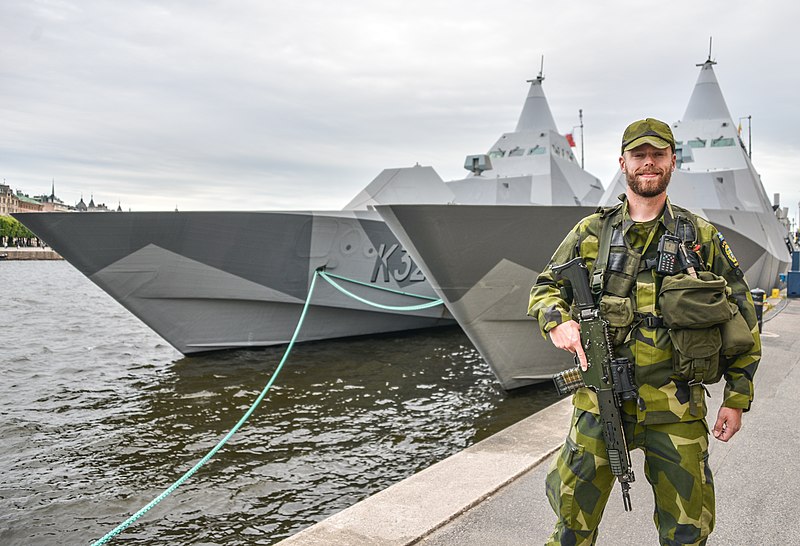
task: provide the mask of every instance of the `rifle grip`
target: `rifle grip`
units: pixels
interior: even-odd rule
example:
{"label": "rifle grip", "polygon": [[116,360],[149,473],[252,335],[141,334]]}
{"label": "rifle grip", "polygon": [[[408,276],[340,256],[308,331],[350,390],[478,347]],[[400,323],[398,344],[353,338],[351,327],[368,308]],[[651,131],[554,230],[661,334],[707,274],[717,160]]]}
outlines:
{"label": "rifle grip", "polygon": [[589,273],[582,257],[579,256],[564,264],[551,267],[555,280],[566,279],[571,285],[575,302],[579,309],[589,309],[595,307],[594,299],[589,281]]}

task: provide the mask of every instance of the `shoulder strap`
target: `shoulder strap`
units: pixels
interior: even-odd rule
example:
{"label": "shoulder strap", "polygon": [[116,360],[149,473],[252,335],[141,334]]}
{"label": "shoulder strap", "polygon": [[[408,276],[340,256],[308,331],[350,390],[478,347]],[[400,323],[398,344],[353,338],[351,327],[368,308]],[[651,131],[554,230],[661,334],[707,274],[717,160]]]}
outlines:
{"label": "shoulder strap", "polygon": [[680,238],[685,243],[695,243],[697,237],[696,233],[695,220],[685,213],[676,217],[676,236]]}
{"label": "shoulder strap", "polygon": [[610,251],[614,220],[622,205],[620,205],[603,210],[600,218],[602,225],[598,245],[598,255],[594,263],[592,272],[591,287],[592,292],[596,300],[601,296],[604,286],[604,272],[606,268]]}
{"label": "shoulder strap", "polygon": [[687,209],[671,204],[674,216],[675,228],[673,235],[677,236],[685,243],[695,243],[697,238],[697,216]]}

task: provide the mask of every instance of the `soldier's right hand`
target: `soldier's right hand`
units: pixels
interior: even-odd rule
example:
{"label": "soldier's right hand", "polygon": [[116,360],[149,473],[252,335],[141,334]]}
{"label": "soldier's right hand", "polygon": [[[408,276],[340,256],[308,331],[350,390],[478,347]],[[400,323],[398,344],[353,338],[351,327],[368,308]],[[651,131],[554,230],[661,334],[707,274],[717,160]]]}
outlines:
{"label": "soldier's right hand", "polygon": [[588,367],[586,355],[582,346],[580,336],[580,327],[578,323],[572,319],[553,328],[549,332],[550,338],[552,342],[557,348],[566,350],[577,356],[581,369],[585,372]]}

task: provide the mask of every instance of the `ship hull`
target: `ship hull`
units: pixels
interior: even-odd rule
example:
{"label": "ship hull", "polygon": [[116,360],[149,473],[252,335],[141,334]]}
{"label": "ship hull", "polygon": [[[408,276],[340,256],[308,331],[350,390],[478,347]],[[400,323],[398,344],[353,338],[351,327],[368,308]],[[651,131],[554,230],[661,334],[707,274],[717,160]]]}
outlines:
{"label": "ship hull", "polygon": [[[385,205],[378,208],[385,221],[412,255],[505,389],[512,389],[548,379],[555,373],[573,365],[571,354],[556,349],[541,335],[535,321],[526,315],[530,289],[563,238],[578,221],[596,209],[588,207],[434,205]],[[778,272],[788,264],[767,249],[776,242],[762,240],[765,231],[759,227],[757,214],[731,210],[702,210],[720,223],[720,228],[735,249],[745,275],[760,283],[760,279],[776,280]],[[754,239],[733,226],[746,227],[748,231],[758,235]]]}
{"label": "ship hull", "polygon": [[503,388],[510,390],[550,378],[552,374],[571,366],[571,358],[566,352],[557,350],[542,337],[534,320],[526,315],[530,290],[540,272],[547,264],[564,235],[583,217],[594,212],[597,207],[561,206],[398,205],[385,205],[377,208],[390,227],[413,256],[474,345],[489,365]]}
{"label": "ship hull", "polygon": [[[175,212],[129,213],[18,213],[17,218],[70,263],[182,353],[287,344],[297,324],[317,268],[364,284],[338,280],[339,284],[364,299],[388,306],[409,306],[429,301],[436,297],[428,282],[376,212]],[[319,278],[298,341],[376,334],[454,324],[452,318],[443,306],[411,312],[398,312],[372,307],[346,296]]]}

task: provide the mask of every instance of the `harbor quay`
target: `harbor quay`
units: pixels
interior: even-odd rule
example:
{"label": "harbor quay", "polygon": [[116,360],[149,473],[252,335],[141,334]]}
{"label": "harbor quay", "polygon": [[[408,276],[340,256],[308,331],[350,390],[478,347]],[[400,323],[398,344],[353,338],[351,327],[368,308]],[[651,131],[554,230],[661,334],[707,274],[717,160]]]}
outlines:
{"label": "harbor quay", "polygon": [[26,247],[14,248],[10,247],[6,248],[0,247],[0,259],[5,260],[59,260],[63,259],[59,254],[50,248],[32,247]]}
{"label": "harbor quay", "polygon": [[[551,462],[564,440],[572,411],[571,400],[565,399],[466,449],[280,542],[281,546],[344,545],[400,545],[447,546],[543,544],[554,528],[555,516],[545,496],[544,479]],[[755,380],[755,398],[752,409],[744,415],[743,427],[728,444],[710,438],[710,461],[715,481],[717,509],[716,527],[707,543],[725,545],[752,544],[796,544],[800,531],[800,519],[796,517],[800,488],[797,465],[792,463],[800,452],[800,436],[791,430],[800,419],[800,300],[770,298],[767,302],[762,332],[763,357]],[[653,521],[652,491],[644,476],[642,451],[636,449],[632,454],[636,479],[631,488],[633,511],[625,513],[618,486],[613,490],[600,527],[598,546],[658,544],[658,537]],[[723,394],[721,382],[712,386],[708,418],[712,426]]]}

